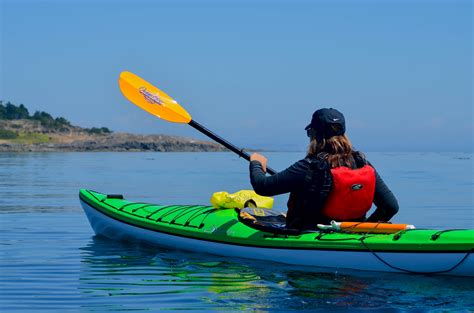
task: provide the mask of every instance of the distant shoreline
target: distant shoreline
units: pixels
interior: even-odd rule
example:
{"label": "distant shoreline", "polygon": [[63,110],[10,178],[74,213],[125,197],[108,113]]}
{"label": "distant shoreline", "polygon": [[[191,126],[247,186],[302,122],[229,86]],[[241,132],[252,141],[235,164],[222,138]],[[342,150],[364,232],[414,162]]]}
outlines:
{"label": "distant shoreline", "polygon": [[73,125],[66,119],[62,117],[55,118],[46,112],[36,111],[32,116],[24,105],[17,106],[9,102],[4,105],[0,100],[0,152],[108,152],[143,152],[147,151],[162,152],[206,152],[229,151],[218,143],[177,136],[163,135],[141,135],[126,133],[116,133],[105,127],[99,127],[85,128]]}
{"label": "distant shoreline", "polygon": [[113,133],[108,135],[100,134],[95,135],[73,134],[67,134],[62,137],[55,134],[42,134],[48,138],[47,142],[34,142],[26,143],[3,140],[0,140],[0,152],[218,152],[229,151],[224,147],[216,143],[205,141],[196,140],[191,138],[163,135],[137,135],[125,133]]}

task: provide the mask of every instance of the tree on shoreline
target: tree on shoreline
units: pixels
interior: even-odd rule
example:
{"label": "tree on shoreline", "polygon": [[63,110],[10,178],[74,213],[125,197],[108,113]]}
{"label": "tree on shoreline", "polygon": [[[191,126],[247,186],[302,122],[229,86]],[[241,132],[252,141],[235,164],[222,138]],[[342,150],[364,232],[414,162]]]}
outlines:
{"label": "tree on shoreline", "polygon": [[[5,106],[1,100],[0,102],[0,120],[15,120],[26,119],[39,121],[43,127],[50,129],[62,131],[68,129],[68,127],[72,127],[72,124],[66,119],[62,117],[53,118],[49,113],[42,111],[36,111],[32,116],[26,107],[21,103],[18,107],[10,102],[6,102]],[[113,133],[108,128],[104,127],[99,128],[93,127],[91,128],[84,128],[85,131],[91,134],[106,134]]]}
{"label": "tree on shoreline", "polygon": [[26,119],[30,118],[30,116],[27,108],[22,104],[21,103],[18,107],[8,101],[5,106],[1,100],[0,102],[0,119],[14,120],[17,119]]}

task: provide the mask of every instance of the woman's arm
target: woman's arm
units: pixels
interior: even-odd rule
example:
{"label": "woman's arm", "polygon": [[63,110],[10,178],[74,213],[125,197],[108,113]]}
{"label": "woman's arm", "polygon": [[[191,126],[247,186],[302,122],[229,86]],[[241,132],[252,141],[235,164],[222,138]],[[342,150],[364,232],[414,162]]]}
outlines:
{"label": "woman's arm", "polygon": [[308,166],[308,162],[304,160],[301,160],[297,162],[283,171],[271,176],[266,176],[261,163],[255,160],[250,162],[250,179],[252,186],[257,194],[264,196],[272,196],[290,192],[294,190],[302,190],[306,173]]}

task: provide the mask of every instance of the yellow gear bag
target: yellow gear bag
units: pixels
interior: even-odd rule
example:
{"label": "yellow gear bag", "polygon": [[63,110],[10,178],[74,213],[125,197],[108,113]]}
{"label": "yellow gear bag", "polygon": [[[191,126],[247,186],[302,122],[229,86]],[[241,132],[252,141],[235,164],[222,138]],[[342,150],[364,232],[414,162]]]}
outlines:
{"label": "yellow gear bag", "polygon": [[243,190],[230,194],[224,191],[219,192],[215,192],[212,196],[210,200],[213,207],[218,208],[237,208],[241,209],[245,207],[249,207],[264,208],[268,209],[272,208],[274,201],[272,197],[261,196],[257,194],[252,190]]}

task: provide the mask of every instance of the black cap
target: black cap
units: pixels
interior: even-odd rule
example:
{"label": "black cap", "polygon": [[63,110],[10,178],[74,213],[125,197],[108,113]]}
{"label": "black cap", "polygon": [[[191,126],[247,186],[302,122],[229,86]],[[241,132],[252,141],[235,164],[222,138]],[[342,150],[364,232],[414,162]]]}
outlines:
{"label": "black cap", "polygon": [[313,113],[311,123],[304,129],[314,129],[316,134],[318,137],[329,138],[335,136],[339,136],[345,134],[345,119],[342,113],[335,109],[331,108],[324,108],[318,110]]}

